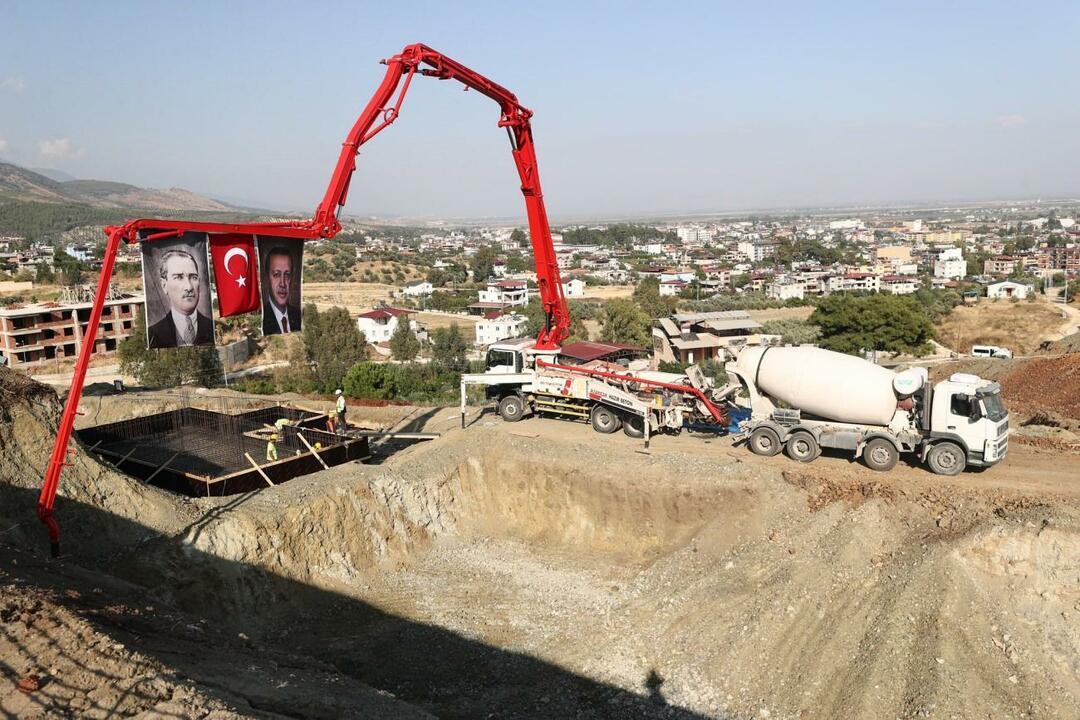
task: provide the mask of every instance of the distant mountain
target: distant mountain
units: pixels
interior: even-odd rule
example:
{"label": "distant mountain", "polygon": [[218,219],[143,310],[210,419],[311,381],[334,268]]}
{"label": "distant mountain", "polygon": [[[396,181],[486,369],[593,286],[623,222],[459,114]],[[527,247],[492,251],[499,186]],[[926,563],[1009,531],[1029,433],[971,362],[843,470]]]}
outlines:
{"label": "distant mountain", "polygon": [[41,173],[12,164],[0,162],[0,199],[61,203],[78,203],[101,209],[130,208],[141,208],[153,210],[223,212],[233,212],[240,209],[180,188],[158,189],[147,189],[124,183],[92,180],[76,180],[58,181]]}
{"label": "distant mountain", "polygon": [[77,178],[61,170],[50,168],[27,168],[30,170],[58,182],[67,182],[76,180]]}

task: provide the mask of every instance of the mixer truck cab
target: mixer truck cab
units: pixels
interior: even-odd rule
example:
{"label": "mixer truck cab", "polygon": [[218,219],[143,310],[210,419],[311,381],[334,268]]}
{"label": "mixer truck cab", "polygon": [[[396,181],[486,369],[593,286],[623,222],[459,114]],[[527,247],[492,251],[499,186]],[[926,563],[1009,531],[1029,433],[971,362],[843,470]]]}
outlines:
{"label": "mixer truck cab", "polygon": [[793,460],[809,463],[819,456],[823,447],[849,451],[873,470],[886,471],[894,468],[901,454],[913,455],[937,474],[956,475],[968,467],[987,467],[1004,459],[1008,449],[1008,414],[1001,399],[1001,386],[973,375],[957,374],[932,386],[925,368],[914,368],[898,373],[857,357],[816,348],[798,347],[745,348],[726,369],[742,386],[744,399],[735,401],[749,406],[750,417],[739,425],[740,432],[752,451],[760,455],[775,455],[784,449]]}
{"label": "mixer truck cab", "polygon": [[923,457],[934,471],[943,474],[956,474],[963,470],[965,465],[984,467],[995,464],[1004,458],[1008,450],[1008,414],[1001,397],[1001,385],[970,374],[957,373],[932,387],[925,385],[929,409],[926,426],[927,437]]}

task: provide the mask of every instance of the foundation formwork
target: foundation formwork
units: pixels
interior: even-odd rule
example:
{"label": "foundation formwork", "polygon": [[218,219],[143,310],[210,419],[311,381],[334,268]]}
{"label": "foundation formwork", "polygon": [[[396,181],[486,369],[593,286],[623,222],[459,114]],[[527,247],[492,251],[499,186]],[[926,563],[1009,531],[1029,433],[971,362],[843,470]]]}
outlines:
{"label": "foundation formwork", "polygon": [[[268,478],[274,485],[331,466],[370,457],[368,438],[339,436],[327,431],[327,415],[308,413],[290,407],[272,407],[232,414],[189,407],[79,430],[77,436],[87,449],[129,474],[169,490],[190,496],[229,495],[265,487]],[[280,435],[276,445],[279,460],[271,462],[266,461],[267,443],[272,433]],[[273,424],[283,417],[291,423],[277,432]],[[318,457],[311,451],[318,449]]]}

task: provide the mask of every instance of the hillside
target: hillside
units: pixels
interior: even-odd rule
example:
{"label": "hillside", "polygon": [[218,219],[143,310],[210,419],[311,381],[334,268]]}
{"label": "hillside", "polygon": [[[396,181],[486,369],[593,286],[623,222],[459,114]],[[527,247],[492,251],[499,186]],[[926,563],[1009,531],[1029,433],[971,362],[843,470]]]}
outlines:
{"label": "hillside", "polygon": [[237,210],[226,204],[180,188],[158,189],[147,189],[124,183],[92,180],[74,180],[59,182],[40,173],[9,163],[0,163],[0,200],[83,204],[96,209],[141,208],[161,211],[166,210],[212,212],[226,212]]}

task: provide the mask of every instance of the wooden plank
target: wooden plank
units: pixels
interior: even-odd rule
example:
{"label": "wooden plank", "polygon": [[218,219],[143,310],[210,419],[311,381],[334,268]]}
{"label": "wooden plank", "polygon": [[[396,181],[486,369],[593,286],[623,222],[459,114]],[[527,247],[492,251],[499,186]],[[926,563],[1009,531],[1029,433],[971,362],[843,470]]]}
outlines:
{"label": "wooden plank", "polygon": [[307,440],[303,435],[304,434],[298,432],[297,436],[301,441],[317,459],[324,468],[328,470],[329,468],[328,464],[321,458],[315,449]]}
{"label": "wooden plank", "polygon": [[251,457],[249,453],[245,452],[244,455],[259,474],[270,487],[274,487],[274,483],[270,479],[263,471],[256,461]]}
{"label": "wooden plank", "polygon": [[167,468],[168,464],[172,462],[181,452],[176,452],[163,464],[156,469],[145,481],[149,483],[153,478],[163,470]]}
{"label": "wooden plank", "polygon": [[509,433],[511,435],[528,438],[535,438],[539,437],[539,434],[534,432],[533,433],[522,431],[510,430]]}

